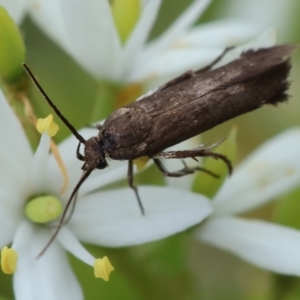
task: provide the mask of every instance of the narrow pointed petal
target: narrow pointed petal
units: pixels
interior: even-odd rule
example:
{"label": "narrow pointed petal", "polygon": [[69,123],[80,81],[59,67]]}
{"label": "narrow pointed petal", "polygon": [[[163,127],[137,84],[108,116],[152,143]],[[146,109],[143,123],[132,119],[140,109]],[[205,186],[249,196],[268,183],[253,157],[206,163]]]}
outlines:
{"label": "narrow pointed petal", "polygon": [[[129,65],[130,67],[136,58],[136,56],[142,49],[148,38],[148,36],[152,28],[158,13],[159,8],[162,0],[153,0],[151,1],[146,1],[143,5],[142,11],[138,21],[134,29],[125,45],[124,50],[125,51],[123,61],[128,66],[127,69],[124,64],[124,69],[128,70]],[[122,74],[123,76],[126,74]]]}
{"label": "narrow pointed petal", "polygon": [[18,251],[18,261],[17,270],[14,276],[14,282],[13,282],[16,299],[22,300],[43,299],[55,299],[59,300],[72,299],[83,299],[83,295],[79,285],[69,265],[66,254],[60,245],[56,242],[54,242],[44,255],[37,260],[37,256],[48,241],[50,237],[49,231],[45,233],[46,229],[33,228],[29,243],[19,244]]}
{"label": "narrow pointed petal", "polygon": [[136,68],[130,76],[128,80],[134,82],[140,80],[145,80],[151,78],[152,80],[156,78],[161,79],[161,77],[168,80],[175,76],[177,76],[186,71],[191,69],[196,70],[208,64],[221,54],[224,50],[224,48],[179,48],[170,49],[152,56],[148,59],[144,60],[143,64],[143,68]]}
{"label": "narrow pointed petal", "polygon": [[[229,44],[224,44],[222,47],[201,45],[201,41],[198,46],[196,41],[194,46],[194,42],[192,36],[189,41],[184,38],[174,42],[174,47],[173,47],[167,51],[162,51],[143,59],[143,68],[135,68],[135,69],[127,80],[132,82],[151,78],[151,84],[161,84],[163,78],[165,81],[189,69],[196,70],[207,65],[222,53]],[[276,34],[273,29],[269,29],[248,42],[236,47],[225,55],[222,59],[214,68],[218,67],[238,58],[241,54],[243,52],[250,49],[255,49],[273,46],[276,40]],[[213,40],[219,40],[216,36]],[[159,80],[154,81],[157,77]]]}
{"label": "narrow pointed petal", "polygon": [[95,261],[95,259],[82,245],[78,240],[76,236],[67,227],[63,227],[65,228],[62,228],[57,238],[61,244],[64,248],[66,250],[82,261],[91,266],[93,266]]}
{"label": "narrow pointed petal", "polygon": [[73,1],[63,0],[61,2],[61,6],[66,28],[67,31],[73,46],[73,50],[70,54],[82,65],[95,76],[99,77],[103,76],[114,81],[120,64],[121,54],[121,46],[111,13],[111,9],[108,1],[99,1],[95,0],[91,1],[71,0]]}
{"label": "narrow pointed petal", "polygon": [[188,28],[190,26],[198,19],[208,6],[210,4],[210,0],[195,0],[177,19],[162,35],[151,43],[149,45],[146,50],[144,54],[144,60],[147,56],[149,57],[154,54],[160,52],[164,50],[171,45],[172,42],[184,34]]}
{"label": "narrow pointed petal", "polygon": [[78,204],[69,226],[80,240],[91,243],[112,247],[117,247],[135,245],[164,238],[168,236],[182,231],[200,222],[212,212],[210,201],[205,197],[182,190],[159,187],[139,187],[139,191],[145,211],[145,215],[141,215],[137,202],[133,192],[130,188],[92,194],[82,199]]}
{"label": "narrow pointed petal", "polygon": [[299,185],[300,179],[300,162],[299,158],[300,148],[300,128],[295,128],[286,131],[276,136],[257,149],[254,153],[235,169],[232,176],[228,179],[220,190],[213,202],[216,214],[241,213],[263,204],[285,193]]}
{"label": "narrow pointed petal", "polygon": [[41,137],[39,145],[34,155],[31,167],[31,178],[32,190],[34,190],[36,194],[40,193],[44,193],[48,191],[49,189],[49,183],[47,180],[47,171],[49,155],[50,143],[50,137],[46,134],[42,134]]}
{"label": "narrow pointed petal", "polygon": [[225,56],[220,62],[216,64],[214,68],[224,65],[235,59],[237,59],[244,52],[248,50],[252,49],[256,50],[260,48],[265,48],[273,46],[276,44],[277,36],[276,31],[272,28],[270,28],[246,43],[236,47],[232,50],[228,52]]}
{"label": "narrow pointed petal", "polygon": [[299,7],[298,5],[298,1],[290,0],[280,1],[282,0],[266,0],[262,1],[258,0],[254,0],[250,1],[246,0],[235,0],[233,1],[229,1],[222,11],[222,16],[234,17],[238,16],[240,18],[244,20],[248,20],[252,23],[255,19],[256,26],[263,30],[264,29],[273,26],[280,32],[280,36],[287,40],[285,35],[290,34],[296,16],[295,11],[298,11]]}
{"label": "narrow pointed petal", "polygon": [[200,240],[211,245],[230,252],[253,264],[276,273],[300,276],[300,263],[299,259],[300,243],[300,231],[282,226],[261,221],[251,220],[247,220],[231,217],[217,217],[211,219],[202,226],[196,233],[196,237]]}
{"label": "narrow pointed petal", "polygon": [[109,184],[111,184],[127,178],[128,162],[118,162],[115,164],[111,164],[114,166],[110,166],[105,170],[96,170],[92,173],[90,177],[84,184],[80,190],[80,195],[84,195],[89,193],[95,190],[105,186]]}
{"label": "narrow pointed petal", "polygon": [[257,27],[252,23],[243,21],[239,21],[234,19],[223,19],[203,24],[190,29],[188,33],[179,38],[174,44],[183,47],[221,47],[223,48],[235,45],[239,45],[248,41],[256,36],[259,32]]}
{"label": "narrow pointed petal", "polygon": [[17,229],[19,223],[23,217],[23,211],[21,210],[21,206],[17,205],[16,204],[11,197],[11,193],[5,197],[6,196],[2,194],[4,193],[0,193],[0,233],[1,231],[0,238],[0,249],[4,246],[10,244]]}
{"label": "narrow pointed petal", "polygon": [[[0,132],[0,138],[2,147],[0,149],[1,166],[0,179],[0,196],[3,192],[4,195],[11,193],[11,196],[16,195],[20,195],[27,189],[26,186],[27,173],[32,159],[32,152],[28,141],[19,121],[3,95],[2,91],[0,91],[0,128],[3,128]],[[3,130],[7,127],[10,130]],[[11,198],[6,200],[12,200]]]}
{"label": "narrow pointed petal", "polygon": [[28,10],[32,19],[36,22],[41,29],[56,42],[61,46],[65,48],[70,48],[68,34],[65,29],[63,17],[60,2],[60,0],[50,0],[52,1],[44,0],[25,0],[29,2],[28,4],[29,8]]}
{"label": "narrow pointed petal", "polygon": [[17,24],[20,24],[22,21],[25,14],[26,4],[26,0],[13,0],[15,1],[9,0],[1,0],[0,3],[0,5],[4,6],[5,8],[9,13]]}

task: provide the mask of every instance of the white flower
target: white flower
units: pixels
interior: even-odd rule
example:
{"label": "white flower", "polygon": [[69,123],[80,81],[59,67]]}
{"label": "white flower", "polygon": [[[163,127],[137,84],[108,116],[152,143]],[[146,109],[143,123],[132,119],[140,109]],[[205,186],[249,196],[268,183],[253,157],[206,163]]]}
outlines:
{"label": "white flower", "polygon": [[[80,244],[79,240],[90,243],[112,247],[134,245],[160,239],[183,230],[198,223],[211,213],[211,204],[206,198],[191,193],[170,188],[149,186],[139,187],[146,213],[145,217],[141,215],[133,193],[129,188],[125,188],[92,193],[95,189],[126,177],[126,164],[119,162],[114,163],[105,171],[94,172],[91,176],[83,185],[78,196],[76,209],[70,222],[62,228],[57,238],[42,257],[36,259],[39,253],[47,243],[53,231],[53,227],[49,227],[36,224],[26,217],[24,211],[29,199],[41,195],[51,195],[65,203],[81,175],[81,164],[75,157],[77,142],[74,138],[70,138],[61,144],[59,148],[69,175],[69,185],[67,191],[61,196],[62,176],[56,162],[49,153],[50,138],[43,133],[37,150],[34,155],[19,122],[0,92],[0,138],[2,145],[0,152],[1,167],[0,174],[0,247],[11,244],[12,249],[16,250],[18,254],[17,268],[14,277],[14,290],[17,299],[84,299],[80,287],[68,263],[65,249],[86,263],[93,266],[95,258]],[[96,133],[94,129],[87,129],[80,132],[84,137],[89,137]]]}
{"label": "white flower", "polygon": [[97,78],[106,79],[125,83],[147,81],[151,81],[151,86],[156,86],[159,82],[152,82],[160,77],[160,83],[189,69],[196,69],[205,65],[219,55],[225,47],[242,43],[257,34],[256,27],[252,23],[238,22],[231,19],[214,22],[200,26],[191,27],[209,5],[210,0],[195,0],[164,33],[152,41],[148,42],[148,37],[157,16],[161,2],[160,0],[141,1],[141,12],[137,22],[126,42],[122,44],[112,15],[109,1],[61,0],[50,1],[46,0],[35,0],[30,7],[30,14],[40,27],[73,57],[76,61]]}
{"label": "white flower", "polygon": [[235,216],[262,205],[300,185],[300,127],[286,131],[267,142],[258,149],[245,161],[235,169],[232,177],[228,179],[213,200],[214,212],[205,223],[196,232],[196,236],[199,240],[233,253],[246,260],[263,268],[277,273],[300,276],[300,263],[299,259],[300,243],[300,231],[295,229],[270,223],[265,221],[247,219]]}

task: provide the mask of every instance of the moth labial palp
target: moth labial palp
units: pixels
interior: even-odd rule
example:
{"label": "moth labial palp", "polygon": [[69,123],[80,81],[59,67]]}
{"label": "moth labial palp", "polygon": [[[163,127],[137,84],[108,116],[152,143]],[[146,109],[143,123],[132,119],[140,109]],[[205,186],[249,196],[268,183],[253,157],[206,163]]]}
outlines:
{"label": "moth labial palp", "polygon": [[[64,222],[67,210],[82,184],[94,169],[103,169],[108,166],[107,159],[120,160],[128,160],[128,184],[134,190],[141,212],[145,213],[138,190],[133,181],[133,160],[145,156],[153,159],[159,170],[166,176],[179,177],[199,171],[204,171],[214,176],[213,172],[199,168],[190,168],[185,165],[183,169],[175,172],[168,172],[159,159],[178,159],[204,157],[210,157],[221,160],[227,165],[230,174],[232,170],[231,163],[226,156],[212,151],[210,147],[206,148],[200,147],[194,149],[181,151],[164,151],[168,148],[214,127],[239,115],[255,110],[266,104],[276,105],[287,100],[287,91],[289,84],[287,80],[290,69],[290,57],[298,46],[292,45],[281,45],[272,47],[246,51],[237,59],[221,67],[215,69],[211,69],[224,55],[229,49],[226,49],[223,54],[207,66],[197,71],[188,71],[163,85],[149,94],[144,95],[134,102],[113,112],[100,127],[97,135],[85,140],[61,113],[44,91],[26,64],[24,66],[28,74],[51,107],[79,141],[76,153],[78,159],[85,161],[82,167],[83,175],[72,192],[58,226],[52,238],[41,253],[42,254],[55,238]],[[80,144],[84,144],[84,154],[79,153]]]}

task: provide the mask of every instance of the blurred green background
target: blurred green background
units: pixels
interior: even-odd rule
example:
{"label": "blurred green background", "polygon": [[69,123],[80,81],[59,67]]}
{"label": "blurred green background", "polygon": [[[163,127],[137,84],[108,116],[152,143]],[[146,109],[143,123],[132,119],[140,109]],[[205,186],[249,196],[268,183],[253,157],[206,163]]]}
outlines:
{"label": "blurred green background", "polygon": [[[111,280],[107,283],[94,278],[90,268],[70,256],[70,260],[83,287],[86,299],[174,299],[235,300],[284,299],[289,300],[300,299],[300,279],[272,274],[249,264],[232,255],[198,243],[190,239],[188,233],[183,233],[159,242],[127,249],[103,249],[86,245],[96,257],[104,255],[109,256],[116,270],[111,274]],[[94,78],[86,72],[54,43],[27,17],[22,24],[21,29],[27,48],[27,61],[47,92],[58,105],[63,113],[77,129],[90,124],[93,107],[92,103],[101,88]],[[238,162],[265,140],[288,128],[300,125],[300,87],[298,83],[300,76],[300,50],[292,58],[293,65],[291,77],[290,101],[277,107],[267,107],[227,122],[203,134],[203,141],[215,141],[227,136],[233,124],[238,124]],[[298,43],[300,39],[300,0],[288,1],[282,0],[270,1],[266,0],[252,1],[253,11],[236,11],[234,4],[240,0],[215,0],[198,22],[199,24],[229,16],[239,19],[253,18],[253,22],[261,22],[262,31],[272,25],[279,32],[279,43]],[[251,213],[251,217],[277,221],[286,224],[290,222],[280,213],[284,211],[284,216],[291,214],[294,226],[300,223],[298,219],[300,214],[300,194],[298,190],[291,195],[288,195]],[[169,26],[172,22],[192,1],[174,0],[164,0],[155,26],[151,34],[152,39]],[[0,291],[3,296],[12,299],[11,278],[0,273]],[[37,115],[43,117],[51,111],[45,102],[37,95],[37,102],[33,103]],[[272,15],[276,5],[287,6],[288,13],[280,15]],[[265,1],[271,5],[268,14],[259,16],[260,6]],[[61,124],[58,142],[70,134]],[[297,198],[299,203],[294,203]]]}

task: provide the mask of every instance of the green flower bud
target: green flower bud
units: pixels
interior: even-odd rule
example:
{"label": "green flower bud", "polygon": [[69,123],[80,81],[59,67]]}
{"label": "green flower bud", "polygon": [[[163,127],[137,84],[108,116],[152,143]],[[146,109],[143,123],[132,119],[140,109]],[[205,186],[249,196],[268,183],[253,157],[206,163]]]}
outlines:
{"label": "green flower bud", "polygon": [[118,31],[121,42],[124,44],[131,33],[136,24],[137,21],[140,15],[140,0],[112,0],[111,3],[111,7],[112,13],[116,27]]}
{"label": "green flower bud", "polygon": [[[223,184],[223,182],[228,175],[228,169],[226,164],[220,160],[216,160],[211,158],[206,158],[202,167],[215,173],[220,178],[215,178],[210,175],[203,172],[198,172],[193,182],[192,191],[205,195],[210,198],[212,198]],[[236,140],[237,128],[235,125],[231,130],[228,138],[212,150],[214,152],[219,153],[225,155],[232,163],[236,156]]]}
{"label": "green flower bud", "polygon": [[0,74],[6,82],[12,84],[16,84],[24,79],[24,75],[25,73],[22,64],[25,59],[25,46],[18,28],[4,7],[0,6]]}

